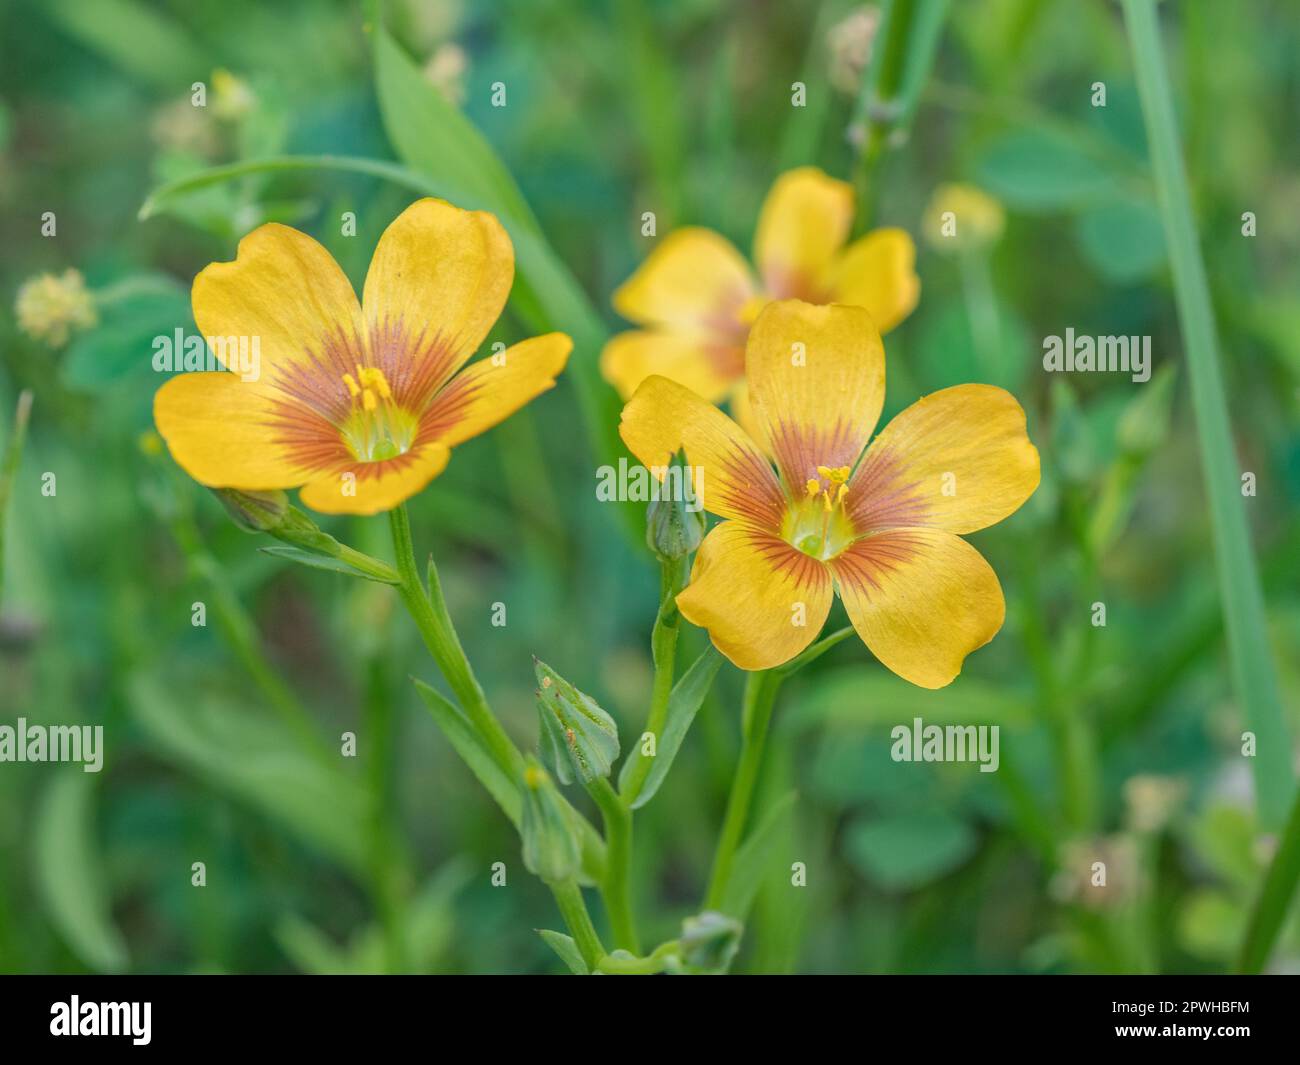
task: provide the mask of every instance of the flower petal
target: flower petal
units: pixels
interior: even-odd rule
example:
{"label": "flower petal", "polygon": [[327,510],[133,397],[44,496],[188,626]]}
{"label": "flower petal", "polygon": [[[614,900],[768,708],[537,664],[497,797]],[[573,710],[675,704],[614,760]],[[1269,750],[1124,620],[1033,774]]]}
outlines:
{"label": "flower petal", "polygon": [[862,307],[870,312],[881,332],[886,334],[911,313],[919,300],[920,282],[915,270],[915,246],[908,232],[897,228],[882,228],[872,232],[851,244],[836,259],[829,276],[829,300]]}
{"label": "flower petal", "polygon": [[742,308],[755,293],[748,264],[734,246],[719,234],[701,227],[684,227],[665,236],[628,280],[616,290],[611,300],[617,312],[636,323],[670,326],[727,335],[737,335]]}
{"label": "flower petal", "polygon": [[642,383],[621,414],[620,435],[631,452],[649,469],[665,468],[678,450],[684,450],[705,509],[722,517],[743,517],[760,527],[778,530],[783,512],[783,498],[777,479],[762,451],[729,417],[685,387],[660,376],[651,376]]}
{"label": "flower petal", "polygon": [[300,497],[303,504],[321,513],[371,515],[392,509],[419,492],[446,467],[451,452],[442,443],[431,443],[420,446],[395,459],[368,463],[357,462],[311,481],[302,487]]}
{"label": "flower petal", "polygon": [[[360,309],[352,286],[329,252],[312,238],[287,226],[272,223],[258,227],[240,240],[235,261],[212,263],[197,275],[192,286],[192,308],[199,330],[207,338],[244,338],[250,346],[256,337],[261,377],[271,380],[309,364],[338,362],[344,372],[358,361]],[[222,343],[211,345],[217,358],[231,369],[238,368],[222,356]]]}
{"label": "flower petal", "polygon": [[689,585],[675,600],[684,618],[707,630],[714,645],[739,668],[750,670],[773,668],[790,660],[807,647],[822,629],[834,597],[830,574],[824,564],[800,552],[774,534],[740,521],[725,521],[713,529],[699,546]]}
{"label": "flower petal", "polygon": [[743,375],[744,357],[743,347],[725,345],[704,335],[662,331],[628,331],[616,335],[605,345],[600,358],[601,373],[617,390],[625,401],[649,375],[658,374],[680,383],[710,402],[720,401]]}
{"label": "flower petal", "polygon": [[454,377],[436,398],[421,422],[421,437],[435,440],[447,447],[452,447],[481,433],[502,421],[537,396],[554,387],[556,377],[564,367],[572,347],[572,340],[564,333],[550,333],[515,344],[499,354],[483,358]]}
{"label": "flower petal", "polygon": [[819,296],[834,256],[848,239],[854,210],[854,193],[850,184],[831,178],[815,167],[803,167],[783,173],[773,185],[762,208],[755,236],[755,258],[767,292],[777,298],[795,297],[813,299]]}
{"label": "flower petal", "polygon": [[843,602],[856,631],[881,663],[907,681],[925,688],[942,688],[959,674],[965,656],[990,641],[1002,625],[1006,608],[997,576],[977,550],[956,535],[938,530],[899,528],[861,539],[829,563],[836,577]]}
{"label": "flower petal", "polygon": [[271,421],[275,415],[275,393],[262,382],[246,382],[232,372],[183,373],[166,381],[154,397],[154,420],[175,461],[195,480],[207,486],[258,490],[296,487],[311,476],[310,471],[279,443]]}
{"label": "flower petal", "polygon": [[1040,480],[1039,454],[1027,437],[1025,413],[1015,398],[1003,389],[983,384],[964,384],[928,395],[898,414],[872,442],[850,482],[849,503],[851,517],[860,530],[910,526],[930,526],[958,533],[972,532],[998,522],[1015,511],[1033,493]]}
{"label": "flower petal", "polygon": [[[436,359],[438,373],[431,375],[435,385],[444,381],[471,357],[500,315],[510,292],[514,274],[514,251],[510,240],[497,218],[488,212],[463,210],[438,199],[426,198],[413,203],[387,227],[377,246],[366,277],[363,293],[364,316],[372,338],[390,338],[407,349],[406,358],[420,356]],[[381,358],[376,363],[389,372]]]}
{"label": "flower petal", "polygon": [[866,444],[882,409],[885,386],[884,347],[870,315],[862,308],[836,305],[818,306],[789,299],[768,305],[751,330],[746,356],[746,372],[753,412],[788,486],[797,493],[809,478],[817,476],[817,466],[853,466]]}

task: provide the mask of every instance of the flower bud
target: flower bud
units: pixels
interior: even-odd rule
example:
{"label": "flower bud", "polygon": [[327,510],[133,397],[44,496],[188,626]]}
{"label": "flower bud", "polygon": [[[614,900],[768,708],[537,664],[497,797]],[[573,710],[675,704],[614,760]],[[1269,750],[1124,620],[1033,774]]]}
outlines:
{"label": "flower bud", "polygon": [[562,799],[552,780],[535,758],[529,756],[523,779],[523,803],[521,827],[524,864],[529,871],[547,881],[564,880],[576,874],[581,861],[580,845]]}
{"label": "flower bud", "polygon": [[673,560],[683,558],[697,549],[705,533],[706,523],[702,505],[702,485],[692,480],[692,468],[673,462],[659,487],[658,498],[651,500],[647,507],[647,544],[661,560]]}
{"label": "flower bud", "polygon": [[1000,238],[1005,226],[1005,212],[1000,201],[976,187],[964,184],[946,184],[936,189],[926,210],[923,223],[923,232],[930,243],[940,251],[965,251],[993,244]]}
{"label": "flower bud", "polygon": [[738,950],[743,929],[742,923],[717,911],[705,911],[697,916],[686,918],[683,922],[683,930],[680,939],[681,955],[686,964],[694,969],[706,972],[721,972],[726,970]]}
{"label": "flower bud", "polygon": [[211,489],[237,526],[248,532],[258,533],[272,531],[281,525],[290,507],[287,495],[282,490],[250,491],[234,489]]}
{"label": "flower bud", "polygon": [[571,784],[575,778],[586,784],[609,775],[620,748],[615,721],[594,700],[576,688],[541,661],[534,659],[538,682],[537,703],[540,722],[540,745],[543,758],[554,770],[562,784]]}
{"label": "flower bud", "polygon": [[64,347],[74,333],[93,327],[98,321],[93,295],[85,288],[82,276],[76,269],[66,269],[61,276],[47,273],[26,281],[19,289],[15,301],[15,315],[20,329],[34,339],[42,341],[55,349]]}

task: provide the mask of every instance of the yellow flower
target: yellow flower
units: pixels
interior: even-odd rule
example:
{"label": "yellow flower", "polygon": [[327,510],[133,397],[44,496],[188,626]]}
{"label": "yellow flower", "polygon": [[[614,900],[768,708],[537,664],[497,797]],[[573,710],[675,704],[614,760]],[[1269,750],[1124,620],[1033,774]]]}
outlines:
{"label": "yellow flower", "polygon": [[213,348],[217,356],[235,340],[258,341],[260,374],[221,371],[176,375],[155,396],[154,419],[174,458],[194,479],[209,487],[260,490],[300,487],[303,504],[321,512],[371,514],[393,508],[420,490],[447,465],[451,448],[491,427],[552,386],[571,349],[570,337],[557,333],[531,338],[459,371],[486,336],[505,304],[514,276],[514,255],[509,238],[495,217],[426,198],[410,206],[384,231],[371,262],[360,303],[342,270],[323,247],[305,234],[278,224],[262,225],[241,240],[235,261],[211,264],[196,277],[192,293],[193,314],[203,336],[227,340]]}
{"label": "yellow flower", "polygon": [[614,307],[625,317],[646,328],[614,336],[601,355],[601,372],[626,400],[650,374],[665,376],[691,389],[712,403],[731,397],[747,422],[747,402],[743,391],[745,342],[752,323],[767,301],[794,297],[812,302],[850,304],[868,309],[881,332],[887,332],[913,311],[919,296],[919,280],[914,272],[915,248],[908,233],[898,228],[880,228],[847,245],[854,209],[853,187],[810,166],[786,172],[777,179],[761,210],[753,248],[760,279],[756,280],[741,253],[723,237],[705,228],[685,228],[669,234],[613,296]]}
{"label": "yellow flower", "polygon": [[68,268],[61,276],[47,273],[26,281],[18,290],[15,302],[15,313],[19,328],[28,335],[57,349],[66,345],[74,333],[93,327],[98,321],[93,295],[85,288],[83,277],[78,270]]}
{"label": "yellow flower", "polygon": [[942,688],[958,674],[965,656],[991,640],[1002,624],[1005,604],[996,575],[980,554],[958,535],[986,527],[1012,514],[1033,492],[1039,481],[1039,455],[1027,437],[1024,411],[1003,389],[977,384],[958,385],[925,397],[895,417],[867,447],[885,398],[883,343],[869,313],[856,307],[784,301],[771,304],[753,324],[746,351],[746,372],[759,441],[693,392],[661,375],[647,378],[622,412],[621,436],[646,467],[661,466],[680,447],[702,488],[704,509],[725,519],[708,533],[697,554],[689,585],[675,600],[685,618],[707,629],[715,646],[743,670],[771,669],[795,657],[818,636],[837,590],[857,633],[884,665],[913,684]]}
{"label": "yellow flower", "polygon": [[996,242],[1001,236],[1005,226],[1005,213],[1000,201],[975,186],[955,183],[942,185],[935,189],[926,210],[922,229],[927,240],[937,249],[943,251],[957,251],[986,246]]}

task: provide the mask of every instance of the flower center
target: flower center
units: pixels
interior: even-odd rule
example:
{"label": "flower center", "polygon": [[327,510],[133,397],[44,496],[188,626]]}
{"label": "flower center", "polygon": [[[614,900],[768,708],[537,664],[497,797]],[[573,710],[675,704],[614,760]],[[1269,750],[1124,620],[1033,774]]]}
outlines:
{"label": "flower center", "polygon": [[390,387],[382,370],[375,367],[364,367],[358,364],[355,377],[351,374],[343,374],[343,380],[351,397],[351,409],[341,428],[345,442],[358,460],[369,462],[390,459],[407,452],[413,443],[417,426],[416,419],[394,402]]}
{"label": "flower center", "polygon": [[818,476],[805,482],[805,497],[789,506],[783,525],[783,537],[801,552],[819,560],[825,560],[835,557],[848,547],[855,537],[855,531],[846,511],[845,502],[848,492],[849,467],[817,466]]}

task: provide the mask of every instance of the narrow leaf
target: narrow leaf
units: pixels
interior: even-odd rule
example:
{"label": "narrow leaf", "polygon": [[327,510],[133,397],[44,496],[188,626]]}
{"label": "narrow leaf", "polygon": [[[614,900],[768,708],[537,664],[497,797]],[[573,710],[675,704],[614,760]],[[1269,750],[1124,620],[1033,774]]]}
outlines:
{"label": "narrow leaf", "polygon": [[537,933],[575,975],[589,975],[589,970],[573,938],[565,934],[545,929],[539,929]]}
{"label": "narrow leaf", "polygon": [[382,580],[377,576],[357,568],[340,559],[316,554],[288,545],[272,545],[258,548],[263,553],[298,563],[309,567],[361,578],[375,582],[395,585],[401,582],[395,573],[392,580]]}
{"label": "narrow leaf", "polygon": [[777,845],[788,828],[798,793],[792,790],[776,802],[768,811],[760,823],[736,852],[731,874],[719,909],[743,922],[775,857]]}
{"label": "narrow leaf", "polygon": [[[631,808],[635,810],[649,802],[662,784],[700,707],[722,663],[722,655],[710,644],[674,687],[670,696],[666,720],[662,735],[656,738],[656,751],[651,768],[639,792],[631,797]],[[631,767],[644,758],[638,744],[620,772],[620,789],[624,788],[632,773]]]}

